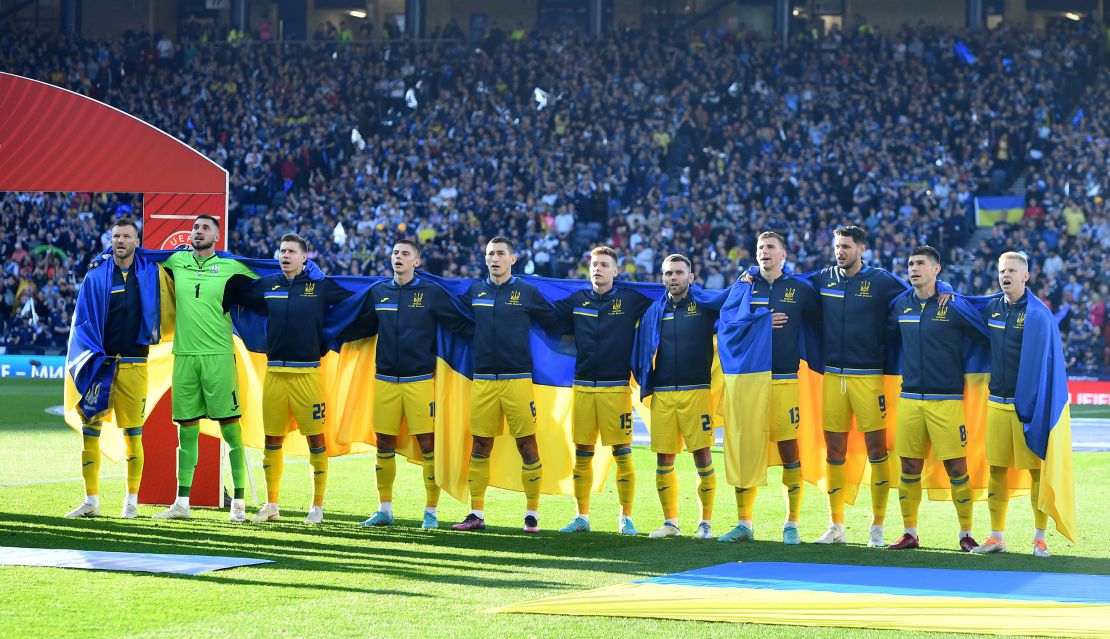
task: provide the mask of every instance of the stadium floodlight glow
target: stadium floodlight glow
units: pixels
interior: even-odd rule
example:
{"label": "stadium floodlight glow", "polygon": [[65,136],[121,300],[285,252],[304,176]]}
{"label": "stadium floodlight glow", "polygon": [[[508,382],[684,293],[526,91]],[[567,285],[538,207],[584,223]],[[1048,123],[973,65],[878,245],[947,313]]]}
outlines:
{"label": "stadium floodlight glow", "polygon": [[355,18],[363,19],[367,17],[367,12],[363,10],[351,10],[347,12],[351,16]]}
{"label": "stadium floodlight glow", "polygon": [[1064,14],[1066,18],[1075,21],[1080,21],[1081,17],[1078,13],[1072,12],[1068,12]]}

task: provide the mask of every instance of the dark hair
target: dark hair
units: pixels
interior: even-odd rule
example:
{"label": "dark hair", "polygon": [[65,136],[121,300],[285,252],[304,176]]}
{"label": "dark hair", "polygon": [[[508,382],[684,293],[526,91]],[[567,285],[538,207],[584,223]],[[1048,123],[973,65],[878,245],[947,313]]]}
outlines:
{"label": "dark hair", "polygon": [[411,239],[403,238],[395,241],[395,245],[403,244],[412,247],[415,251],[415,252],[418,257],[422,254],[422,249],[418,243]]}
{"label": "dark hair", "polygon": [[758,235],[757,240],[757,245],[760,240],[770,238],[774,238],[780,243],[780,247],[784,250],[786,249],[786,245],[785,238],[780,234],[776,232],[772,231],[764,231]]}
{"label": "dark hair", "polygon": [[220,227],[219,222],[216,218],[210,215],[206,214],[200,214],[195,218],[194,223],[199,220],[204,219],[211,221],[216,227],[218,231]]}
{"label": "dark hair", "polygon": [[514,251],[514,246],[512,241],[506,237],[502,236],[496,236],[489,240],[487,244],[491,244],[498,243],[508,245],[510,252]]}
{"label": "dark hair", "polygon": [[834,231],[834,236],[840,236],[852,239],[854,243],[862,245],[867,245],[868,239],[868,232],[857,226],[839,226]]}
{"label": "dark hair", "polygon": [[136,223],[132,218],[128,217],[121,217],[114,221],[111,228],[119,227],[124,226],[129,226],[135,229],[137,238],[140,234],[140,230]]}
{"label": "dark hair", "polygon": [[664,264],[671,261],[679,261],[685,263],[687,267],[692,269],[692,264],[689,258],[684,255],[675,253],[667,256],[663,261]]}
{"label": "dark hair", "polygon": [[298,243],[301,247],[303,252],[308,253],[308,246],[306,240],[301,236],[295,233],[286,233],[281,237],[280,242],[293,242]]}
{"label": "dark hair", "polygon": [[920,245],[911,252],[910,256],[925,256],[927,257],[936,264],[941,265],[941,257],[939,252],[934,248],[928,245]]}

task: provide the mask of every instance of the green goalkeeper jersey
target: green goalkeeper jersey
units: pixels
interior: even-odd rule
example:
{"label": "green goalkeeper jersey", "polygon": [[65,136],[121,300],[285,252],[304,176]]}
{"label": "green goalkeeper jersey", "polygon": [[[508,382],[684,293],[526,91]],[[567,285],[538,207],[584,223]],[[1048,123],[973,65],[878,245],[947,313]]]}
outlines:
{"label": "green goalkeeper jersey", "polygon": [[225,286],[233,276],[242,275],[255,279],[259,276],[237,260],[220,257],[216,254],[203,258],[197,257],[194,252],[182,250],[174,253],[160,265],[173,275],[176,301],[176,315],[173,351],[175,355],[233,354],[232,322],[229,314],[224,311]]}

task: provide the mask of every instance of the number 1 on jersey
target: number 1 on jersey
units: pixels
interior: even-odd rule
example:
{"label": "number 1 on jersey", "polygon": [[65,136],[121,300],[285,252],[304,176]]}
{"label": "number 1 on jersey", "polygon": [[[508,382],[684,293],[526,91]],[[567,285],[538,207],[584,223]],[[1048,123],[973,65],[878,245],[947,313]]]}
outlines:
{"label": "number 1 on jersey", "polygon": [[198,282],[195,286],[195,298],[199,298],[200,289],[200,285]]}

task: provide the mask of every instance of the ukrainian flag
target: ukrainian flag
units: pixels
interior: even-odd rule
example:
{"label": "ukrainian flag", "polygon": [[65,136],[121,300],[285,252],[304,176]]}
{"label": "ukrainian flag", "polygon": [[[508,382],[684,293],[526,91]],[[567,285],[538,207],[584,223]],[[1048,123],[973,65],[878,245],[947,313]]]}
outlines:
{"label": "ukrainian flag", "polygon": [[[113,262],[109,255],[107,259],[101,259],[94,267],[90,268],[78,293],[69,336],[65,371],[64,394],[65,419],[72,427],[80,431],[82,415],[96,415],[107,409],[111,385],[118,361],[107,356],[104,350],[104,331],[112,286]],[[161,271],[153,261],[137,254],[131,272],[139,281],[141,310],[139,342],[151,346],[151,356],[161,352],[156,345],[160,341],[162,321],[161,302],[165,294]],[[102,448],[112,459],[120,459],[124,449],[123,432],[110,420],[103,425]]]}
{"label": "ukrainian flag", "polygon": [[[1027,307],[1014,405],[1019,419],[1024,425],[1026,444],[1043,461],[1041,487],[1037,506],[1052,517],[1059,532],[1072,541],[1076,542],[1076,521],[1068,382],[1058,324],[1051,311],[1036,295],[1027,291]],[[978,309],[1002,294],[996,296],[967,298],[970,310],[960,310],[979,316]],[[1029,487],[1028,474],[1020,473],[1024,489]],[[1010,486],[1015,485],[1011,476]]]}
{"label": "ukrainian flag", "polygon": [[[729,290],[721,311],[717,347],[724,380],[724,400],[720,410],[726,424],[724,442],[726,478],[729,484],[743,488],[765,484],[767,466],[782,465],[776,445],[770,441],[768,430],[772,417],[772,334],[771,311],[764,306],[751,311],[752,285],[738,281]],[[815,328],[805,325],[799,337],[802,356],[798,373],[800,420],[798,438],[804,480],[817,485],[823,476],[825,464],[821,412],[822,369],[820,345]],[[811,286],[807,280],[799,279],[800,286]]]}
{"label": "ukrainian flag", "polygon": [[986,196],[975,198],[975,204],[976,222],[979,227],[991,227],[1000,222],[1019,222],[1024,215],[1025,202],[1023,196]]}

